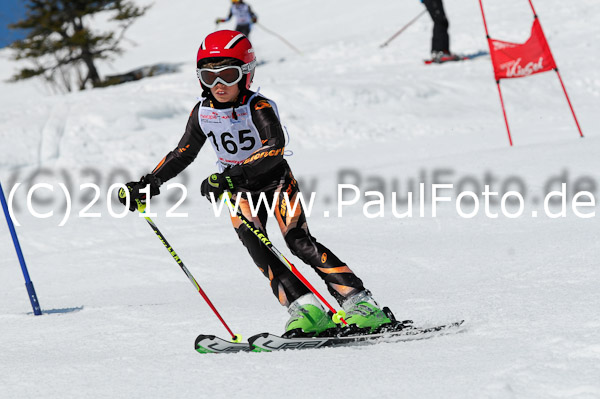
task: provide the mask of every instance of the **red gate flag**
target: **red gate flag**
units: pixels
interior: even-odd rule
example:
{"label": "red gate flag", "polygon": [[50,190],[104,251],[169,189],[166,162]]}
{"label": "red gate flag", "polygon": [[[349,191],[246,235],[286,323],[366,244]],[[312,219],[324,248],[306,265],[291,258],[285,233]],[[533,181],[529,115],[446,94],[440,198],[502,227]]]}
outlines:
{"label": "red gate flag", "polygon": [[539,21],[536,17],[533,24],[530,38],[523,44],[512,43],[489,38],[489,45],[491,52],[491,56],[496,80],[507,78],[517,78],[556,69],[557,67],[542,29]]}
{"label": "red gate flag", "polygon": [[533,5],[532,0],[528,0],[534,17],[530,38],[523,44],[514,43],[492,39],[489,34],[487,23],[484,12],[482,0],[479,1],[485,30],[488,42],[496,82],[510,145],[513,144],[499,81],[503,79],[524,77],[551,70],[556,72],[568,104],[578,129],[580,137],[584,137],[570,100],[556,64]]}

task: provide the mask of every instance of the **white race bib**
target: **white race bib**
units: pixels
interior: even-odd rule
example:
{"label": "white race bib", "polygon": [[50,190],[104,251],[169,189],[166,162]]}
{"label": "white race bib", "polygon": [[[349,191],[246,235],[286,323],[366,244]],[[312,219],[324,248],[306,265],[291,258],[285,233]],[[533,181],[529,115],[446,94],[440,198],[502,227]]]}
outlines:
{"label": "white race bib", "polygon": [[233,109],[216,109],[208,107],[201,107],[198,114],[200,126],[202,130],[215,150],[218,160],[220,171],[229,166],[240,164],[249,157],[257,150],[262,147],[260,136],[258,131],[251,118],[250,109],[250,103],[255,94],[245,105],[235,108],[235,112],[237,119],[233,117]]}
{"label": "white race bib", "polygon": [[235,17],[238,25],[247,25],[251,23],[251,15],[249,11],[249,6],[246,4],[237,4],[233,6],[232,7],[232,13]]}

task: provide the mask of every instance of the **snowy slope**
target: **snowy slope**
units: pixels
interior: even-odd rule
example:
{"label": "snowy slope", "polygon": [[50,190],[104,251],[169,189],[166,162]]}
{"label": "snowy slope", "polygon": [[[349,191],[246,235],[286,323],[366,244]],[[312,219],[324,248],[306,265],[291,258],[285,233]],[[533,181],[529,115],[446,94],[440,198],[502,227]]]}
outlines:
{"label": "snowy slope", "polygon": [[[398,317],[424,324],[466,319],[466,333],[418,342],[315,351],[217,356],[199,355],[191,348],[198,333],[227,334],[145,223],[133,213],[121,219],[108,216],[106,194],[109,185],[146,174],[178,141],[200,90],[194,72],[195,53],[202,38],[214,28],[214,18],[226,15],[229,2],[154,0],[154,7],[129,30],[129,51],[121,58],[100,66],[103,74],[118,73],[157,62],[183,63],[181,72],[108,88],[57,96],[38,82],[0,83],[0,178],[6,193],[20,182],[15,199],[18,233],[45,316],[33,317],[6,223],[0,222],[0,397],[5,398],[145,397],[270,398],[332,397],[515,398],[600,398],[600,253],[598,217],[582,220],[568,208],[566,218],[543,217],[543,195],[567,180],[570,200],[574,191],[589,190],[598,195],[600,74],[594,63],[600,53],[597,0],[537,1],[535,5],[586,136],[580,139],[556,78],[550,73],[502,83],[515,146],[509,148],[488,56],[464,63],[424,66],[421,60],[428,55],[431,21],[425,16],[384,50],[377,47],[422,9],[419,2],[342,2],[255,0],[251,3],[265,27],[279,33],[304,52],[300,56],[258,26],[251,34],[258,58],[266,62],[257,69],[254,88],[276,101],[290,136],[290,163],[305,190],[318,193],[310,231],[348,263],[383,304],[391,307]],[[288,313],[277,305],[266,282],[238,241],[226,217],[214,218],[209,204],[199,196],[199,182],[214,169],[214,156],[208,147],[177,182],[186,183],[189,193],[182,210],[188,218],[165,218],[170,202],[164,193],[153,202],[157,224],[233,329],[246,337],[261,331],[281,332]],[[426,217],[394,218],[389,194],[396,190],[401,198],[419,180],[431,185],[436,174],[440,181],[478,192],[490,180],[496,191],[519,190],[525,197],[525,213],[518,219],[486,217],[482,210],[474,219],[459,218],[452,204],[440,204],[436,218],[426,206]],[[478,1],[445,0],[454,52],[468,53],[487,49]],[[503,40],[525,41],[532,18],[526,0],[485,1],[491,35]],[[371,219],[362,215],[363,200],[335,218],[336,184],[350,183],[386,194],[385,217]],[[34,200],[36,212],[56,212],[48,219],[34,218],[27,209],[26,189],[36,182],[53,184],[56,191],[40,190]],[[101,212],[102,218],[77,217],[91,198],[92,190],[79,191],[79,184],[90,182],[101,185],[102,196],[90,212]],[[58,184],[63,182],[73,196],[72,216],[61,228],[65,201]],[[0,76],[7,78],[15,68],[6,49],[0,52]],[[292,259],[317,288],[325,288],[308,268]],[[271,239],[282,250],[286,247],[272,222]]]}

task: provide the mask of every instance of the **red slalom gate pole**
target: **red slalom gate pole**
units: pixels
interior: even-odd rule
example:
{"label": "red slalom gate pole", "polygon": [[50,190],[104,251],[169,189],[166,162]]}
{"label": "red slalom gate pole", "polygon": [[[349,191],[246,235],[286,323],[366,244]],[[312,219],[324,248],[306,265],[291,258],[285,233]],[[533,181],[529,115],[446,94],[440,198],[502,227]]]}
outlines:
{"label": "red slalom gate pole", "polygon": [[529,3],[531,8],[534,15],[535,16],[537,17],[537,14],[533,5],[532,0],[528,0]]}
{"label": "red slalom gate pole", "polygon": [[555,70],[559,79],[562,88],[574,119],[580,135],[583,139],[584,136],[577,118],[575,112],[568,95],[567,91],[560,74],[557,67]]}
{"label": "red slalom gate pole", "polygon": [[[479,3],[483,21],[486,37],[490,51],[490,55],[492,58],[492,65],[495,65],[494,58],[494,52],[492,48],[491,38],[490,37],[486,19],[483,7],[482,0],[479,0]],[[501,106],[506,127],[510,146],[513,146],[513,144],[506,112],[502,94],[500,86],[500,81],[496,80]]]}
{"label": "red slalom gate pole", "polygon": [[[557,66],[555,70],[560,83],[564,94],[576,124],[580,137],[584,137],[583,133],[577,118],[573,107],[569,97],[565,86]],[[537,13],[533,5],[532,0],[528,0],[532,11],[535,18],[539,20]],[[541,21],[540,24],[541,27]],[[548,44],[549,47],[549,43]]]}
{"label": "red slalom gate pole", "polygon": [[[580,136],[582,138],[584,137],[583,133],[567,91],[555,61],[553,60],[554,63],[553,68],[556,73],[570,110],[573,117]],[[479,0],[480,7],[487,39],[490,50],[490,53],[494,67],[495,75],[496,73],[496,67],[497,63],[494,58],[495,53],[493,50],[492,39],[490,38],[486,19],[483,7],[482,0]],[[499,78],[496,75],[496,80],[502,108],[510,144],[512,147],[512,140],[501,91]],[[552,55],[549,44],[543,33],[543,29],[541,27],[541,23],[533,4],[532,0],[528,0],[534,19],[539,25],[545,43],[551,55]]]}
{"label": "red slalom gate pole", "polygon": [[502,109],[506,127],[510,146],[513,146],[513,143],[511,135],[508,121],[504,103],[502,94],[500,86],[500,81],[497,81],[497,86]]}

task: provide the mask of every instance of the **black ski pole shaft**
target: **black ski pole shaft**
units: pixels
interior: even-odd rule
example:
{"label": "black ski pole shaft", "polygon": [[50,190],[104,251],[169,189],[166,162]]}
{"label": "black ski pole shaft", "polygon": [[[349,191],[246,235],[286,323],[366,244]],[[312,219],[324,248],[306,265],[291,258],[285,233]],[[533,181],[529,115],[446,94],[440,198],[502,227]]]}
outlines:
{"label": "black ski pole shaft", "polygon": [[268,33],[277,37],[278,38],[295,51],[302,56],[302,52],[299,50],[288,41],[276,32],[270,30],[263,25],[257,22],[256,24]]}
{"label": "black ski pole shaft", "polygon": [[[223,325],[232,338],[232,342],[241,342],[241,335],[232,333],[232,331],[204,291],[179,257],[175,251],[165,238],[150,217],[144,215],[144,217],[159,239],[192,283]],[[141,206],[137,209],[143,214],[145,206]]]}
{"label": "black ski pole shaft", "polygon": [[420,13],[410,21],[404,26],[385,42],[381,45],[380,44],[380,48],[386,47],[386,46],[398,36],[402,33],[410,26],[417,21],[420,17],[426,13],[427,13],[427,10],[424,10]]}
{"label": "black ski pole shaft", "polygon": [[234,207],[231,203],[231,193],[227,192],[225,194],[227,203],[230,209],[235,211],[236,215],[251,232],[256,235],[260,242],[272,253],[319,299],[333,314],[332,320],[337,324],[341,322],[346,325],[345,313],[342,309],[337,310],[331,306],[328,302],[312,285],[288,259],[275,247],[262,230],[254,225],[250,220],[245,217],[238,207]]}

